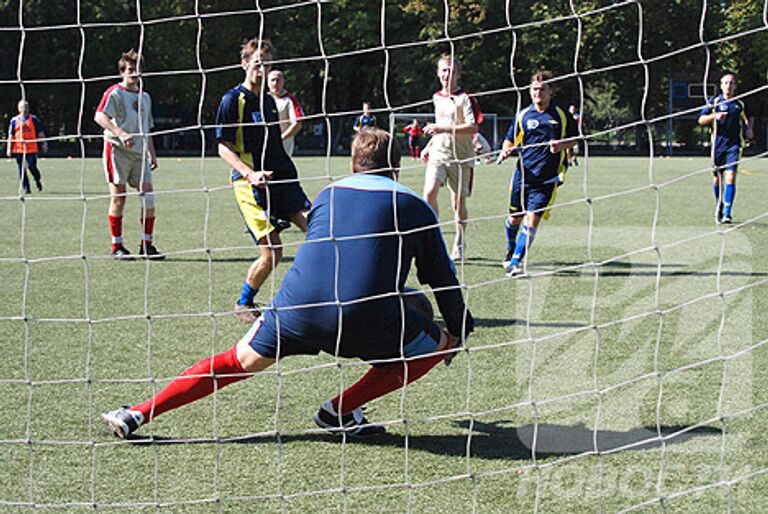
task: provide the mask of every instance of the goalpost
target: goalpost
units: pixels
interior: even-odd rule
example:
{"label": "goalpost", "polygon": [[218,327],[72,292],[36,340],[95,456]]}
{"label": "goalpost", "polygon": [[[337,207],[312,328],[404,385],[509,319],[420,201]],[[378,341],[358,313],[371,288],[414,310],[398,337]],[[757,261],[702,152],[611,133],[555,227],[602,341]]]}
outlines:
{"label": "goalpost", "polygon": [[[0,365],[0,507],[15,511],[320,512],[379,512],[750,511],[768,503],[768,465],[762,441],[768,410],[768,363],[766,206],[758,194],[768,174],[765,148],[754,146],[741,157],[736,224],[711,223],[711,163],[707,156],[661,160],[673,122],[696,114],[706,101],[698,96],[678,110],[666,73],[683,67],[702,84],[711,84],[726,65],[740,65],[745,76],[736,98],[764,110],[767,84],[748,80],[748,64],[734,53],[764,44],[768,34],[768,2],[731,10],[723,3],[686,1],[664,8],[639,0],[604,2],[370,2],[145,2],[104,4],[26,0],[2,5],[0,88],[6,112],[25,97],[46,126],[52,155],[39,157],[45,190],[23,195],[11,158],[0,176],[0,334],[4,357]],[[363,99],[396,137],[411,119],[429,122],[436,57],[445,53],[462,57],[464,80],[486,112],[482,131],[497,152],[510,120],[530,103],[529,76],[544,65],[554,67],[558,102],[575,105],[585,121],[580,129],[581,165],[572,168],[527,258],[526,275],[508,278],[501,267],[513,159],[478,173],[469,206],[467,257],[454,265],[466,301],[477,322],[475,331],[450,365],[368,405],[367,418],[388,428],[388,435],[369,439],[329,436],[311,420],[321,402],[343,391],[369,368],[365,362],[329,356],[291,357],[260,374],[141,426],[136,440],[120,441],[104,433],[98,413],[150,397],[196,360],[226,350],[249,329],[232,316],[232,307],[249,264],[258,254],[235,209],[227,166],[216,156],[215,112],[222,93],[243,79],[238,45],[257,34],[270,36],[277,49],[275,61],[304,106],[304,130],[326,140],[324,157],[295,159],[308,197],[349,174],[349,158],[331,156]],[[100,132],[91,120],[102,91],[115,82],[117,54],[133,46],[148,60],[142,82],[165,113],[154,138],[186,141],[185,156],[162,152],[156,175],[157,239],[168,260],[119,262],[109,258],[108,191],[103,178]],[[596,158],[590,149],[604,137],[631,134],[648,150],[641,159]],[[283,259],[257,297],[267,305],[305,237],[294,227],[283,233]],[[125,235],[138,245],[138,194],[128,189]],[[418,194],[422,190],[423,166],[403,166],[400,181]],[[449,243],[454,218],[447,193],[441,193],[440,224]],[[408,285],[419,286],[413,269]]]}

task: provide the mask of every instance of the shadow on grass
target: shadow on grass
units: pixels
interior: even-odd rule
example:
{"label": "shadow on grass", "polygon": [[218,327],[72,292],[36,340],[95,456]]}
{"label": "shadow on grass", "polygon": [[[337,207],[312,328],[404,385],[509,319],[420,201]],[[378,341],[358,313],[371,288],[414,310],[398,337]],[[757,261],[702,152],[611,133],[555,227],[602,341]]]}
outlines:
{"label": "shadow on grass", "polygon": [[[474,318],[476,328],[480,326],[492,328],[499,327],[505,327],[518,325],[527,326],[528,322],[523,319],[486,318]],[[579,328],[588,326],[584,323],[561,321],[549,321],[547,322],[530,322],[530,326],[536,327],[559,328]]]}
{"label": "shadow on grass", "polygon": [[[591,430],[582,425],[572,426],[546,424],[514,426],[508,420],[488,423],[475,420],[470,427],[470,421],[453,421],[455,427],[465,429],[468,433],[460,435],[409,435],[389,434],[367,437],[347,437],[345,442],[352,444],[399,448],[415,449],[443,456],[463,457],[467,455],[468,443],[471,457],[485,459],[531,460],[535,458],[558,457],[586,454],[599,454],[656,449],[662,446],[684,443],[694,438],[721,435],[721,430],[713,427],[662,426],[659,432],[653,427],[636,428],[627,431]],[[137,445],[170,444],[273,444],[278,441],[278,435],[271,434],[240,438],[234,438],[182,440],[154,436],[150,438],[130,437],[131,442]],[[320,433],[279,435],[280,444],[295,442],[341,442],[346,439],[339,435]]]}

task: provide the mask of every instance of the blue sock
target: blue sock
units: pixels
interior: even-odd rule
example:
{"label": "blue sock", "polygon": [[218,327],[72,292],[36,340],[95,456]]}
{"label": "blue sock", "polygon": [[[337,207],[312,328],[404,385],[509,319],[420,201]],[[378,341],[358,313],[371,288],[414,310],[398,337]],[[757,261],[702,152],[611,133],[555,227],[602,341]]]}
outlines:
{"label": "blue sock", "polygon": [[715,203],[717,204],[719,202],[720,190],[719,185],[718,183],[714,183],[713,187]]}
{"label": "blue sock", "polygon": [[724,216],[730,216],[733,202],[735,197],[735,183],[733,184],[726,184],[724,190]]}
{"label": "blue sock", "polygon": [[258,289],[252,288],[247,282],[243,282],[242,289],[240,297],[236,304],[241,305],[253,305],[253,300],[255,296],[258,292]]}
{"label": "blue sock", "polygon": [[524,225],[522,230],[517,237],[513,258],[509,266],[518,265],[524,258],[527,250],[533,243],[537,229]]}
{"label": "blue sock", "polygon": [[512,250],[514,247],[516,238],[520,225],[519,223],[514,225],[510,222],[509,218],[506,219],[505,225],[507,241],[507,250]]}

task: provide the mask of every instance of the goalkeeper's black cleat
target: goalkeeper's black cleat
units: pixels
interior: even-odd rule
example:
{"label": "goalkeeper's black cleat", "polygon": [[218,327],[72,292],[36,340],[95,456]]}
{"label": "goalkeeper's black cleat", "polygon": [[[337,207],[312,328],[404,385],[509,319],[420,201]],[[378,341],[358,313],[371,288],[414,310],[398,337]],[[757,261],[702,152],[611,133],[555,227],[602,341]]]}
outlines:
{"label": "goalkeeper's black cleat", "polygon": [[127,405],[119,409],[102,413],[101,418],[110,432],[117,437],[124,439],[137,430],[144,423],[144,417],[141,412],[132,410]]}
{"label": "goalkeeper's black cleat", "polygon": [[385,426],[372,424],[364,416],[363,409],[359,407],[348,413],[340,415],[335,411],[330,400],[324,402],[314,419],[318,426],[330,432],[362,437],[382,435],[386,434]]}
{"label": "goalkeeper's black cleat", "polygon": [[147,259],[156,260],[164,260],[166,256],[159,251],[155,246],[150,243],[145,243],[140,246],[139,251],[139,255]]}
{"label": "goalkeeper's black cleat", "polygon": [[124,246],[121,245],[111,252],[112,258],[119,260],[132,260],[133,258],[131,252],[127,250]]}

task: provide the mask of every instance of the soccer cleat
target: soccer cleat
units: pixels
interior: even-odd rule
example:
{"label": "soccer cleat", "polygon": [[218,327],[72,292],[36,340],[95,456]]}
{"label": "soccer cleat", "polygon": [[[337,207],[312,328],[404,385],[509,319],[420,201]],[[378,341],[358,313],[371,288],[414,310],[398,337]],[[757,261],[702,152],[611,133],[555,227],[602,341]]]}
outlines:
{"label": "soccer cleat", "polygon": [[166,256],[157,250],[155,246],[150,243],[146,243],[141,245],[139,249],[139,255],[147,259],[156,260],[163,260]]}
{"label": "soccer cleat", "polygon": [[722,224],[729,224],[733,223],[733,219],[731,215],[729,214],[724,214],[720,220],[721,225]]}
{"label": "soccer cleat", "polygon": [[119,409],[102,413],[101,418],[110,432],[117,437],[124,439],[137,430],[144,423],[144,417],[142,413],[138,411],[131,410],[127,405]]}
{"label": "soccer cleat", "polygon": [[133,256],[131,254],[124,246],[120,245],[120,246],[111,252],[112,257],[119,260],[132,260]]}
{"label": "soccer cleat", "polygon": [[503,268],[505,268],[505,269],[509,267],[513,259],[514,253],[514,249],[507,249],[504,257],[502,263]]}
{"label": "soccer cleat", "polygon": [[363,409],[359,407],[348,413],[340,415],[335,411],[330,400],[324,402],[318,412],[314,417],[315,423],[320,427],[330,432],[360,437],[382,435],[386,434],[385,426],[372,424],[364,416]]}
{"label": "soccer cleat", "polygon": [[37,180],[36,183],[36,187],[38,192],[40,192],[43,190],[43,186],[41,181],[39,180]]}
{"label": "soccer cleat", "polygon": [[274,217],[270,217],[270,222],[273,226],[278,234],[283,231],[291,227],[291,222],[287,220]]}
{"label": "soccer cleat", "polygon": [[254,323],[258,318],[262,314],[259,308],[252,304],[250,305],[245,305],[236,303],[234,310],[234,315],[246,323]]}
{"label": "soccer cleat", "polygon": [[524,272],[523,268],[515,264],[510,264],[506,269],[506,276],[509,277],[514,277],[522,275]]}

